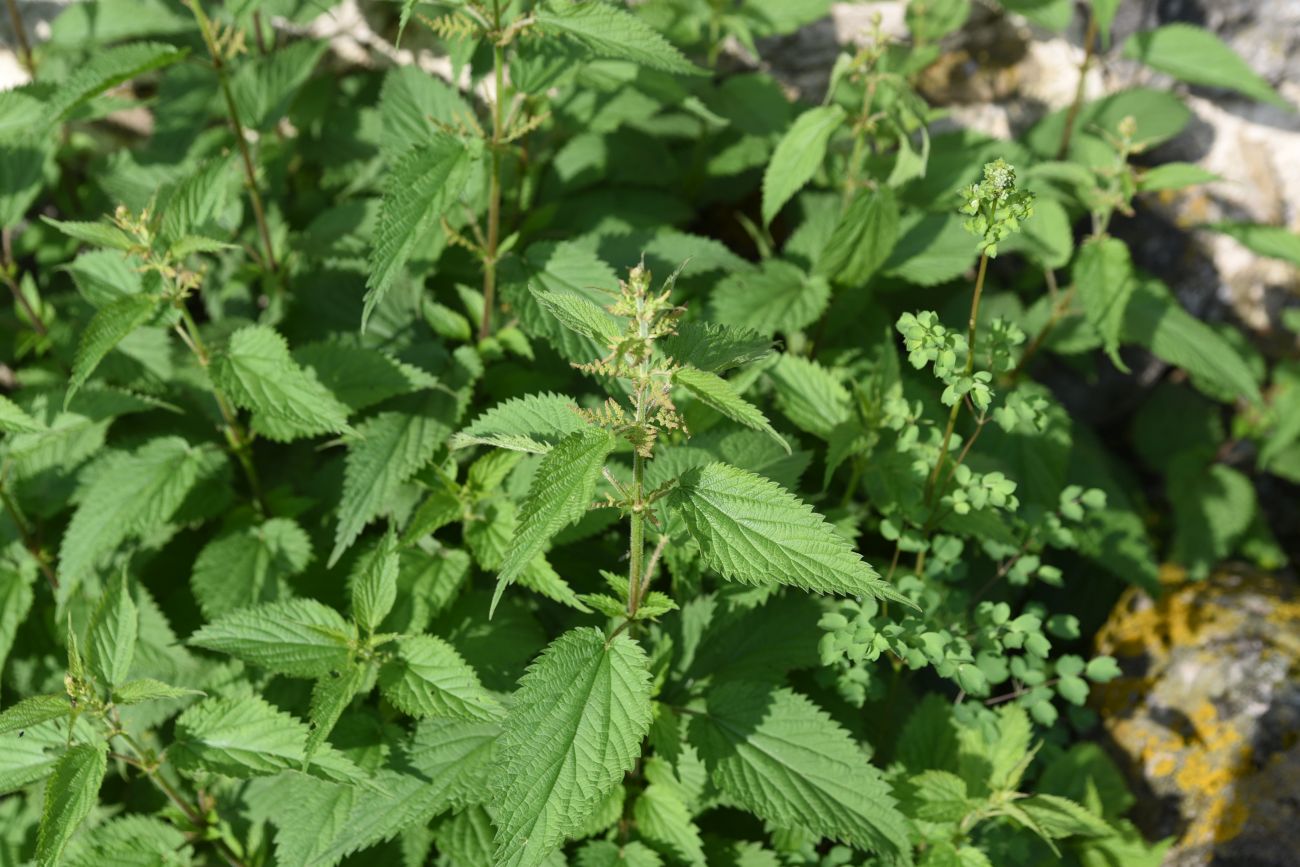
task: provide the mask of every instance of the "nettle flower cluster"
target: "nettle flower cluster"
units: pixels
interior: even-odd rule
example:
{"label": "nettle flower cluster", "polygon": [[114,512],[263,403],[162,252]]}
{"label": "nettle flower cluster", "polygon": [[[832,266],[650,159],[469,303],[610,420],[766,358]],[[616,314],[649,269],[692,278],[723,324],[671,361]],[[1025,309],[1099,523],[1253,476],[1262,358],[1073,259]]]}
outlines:
{"label": "nettle flower cluster", "polygon": [[[672,275],[658,294],[651,290],[652,274],[641,264],[630,270],[628,280],[621,280],[617,300],[607,308],[610,314],[627,319],[626,331],[612,334],[607,344],[609,355],[590,363],[574,363],[574,367],[591,375],[615,377],[629,382],[632,415],[612,396],[600,410],[578,410],[584,418],[628,440],[640,456],[650,458],[659,433],[686,429],[672,397],[674,376],[681,367],[670,358],[656,355],[656,341],[676,333],[676,320],[685,311],[670,301],[676,274]],[[554,312],[563,300],[551,300],[550,305]]]}

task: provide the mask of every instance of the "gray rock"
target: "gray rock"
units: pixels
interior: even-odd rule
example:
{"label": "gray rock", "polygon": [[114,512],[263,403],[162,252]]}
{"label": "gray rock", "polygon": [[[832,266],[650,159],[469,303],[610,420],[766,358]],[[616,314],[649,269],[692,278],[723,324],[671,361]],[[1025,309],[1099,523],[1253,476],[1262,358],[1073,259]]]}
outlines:
{"label": "gray rock", "polygon": [[1158,600],[1132,588],[1121,599],[1097,638],[1098,651],[1116,656],[1125,675],[1098,690],[1095,699],[1105,729],[1139,793],[1136,821],[1153,837],[1175,836],[1178,840],[1165,859],[1165,867],[1290,867],[1300,849],[1300,745],[1295,741],[1300,721],[1300,590],[1292,579],[1249,571],[1223,570],[1202,583],[1182,583],[1180,573],[1170,568],[1161,575],[1168,589]]}

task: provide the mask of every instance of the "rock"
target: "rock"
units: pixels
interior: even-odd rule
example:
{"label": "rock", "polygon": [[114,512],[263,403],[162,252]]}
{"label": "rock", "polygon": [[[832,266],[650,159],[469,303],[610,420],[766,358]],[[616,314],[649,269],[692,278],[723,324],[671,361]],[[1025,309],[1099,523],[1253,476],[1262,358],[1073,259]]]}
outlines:
{"label": "rock", "polygon": [[1163,865],[1171,867],[1292,867],[1300,850],[1300,608],[1300,588],[1293,579],[1246,570],[1226,569],[1203,582],[1186,583],[1179,569],[1166,568],[1161,577],[1167,591],[1157,600],[1134,588],[1126,591],[1097,637],[1097,652],[1116,656],[1124,675],[1099,689],[1094,699],[1105,729],[1140,796],[1135,820],[1150,837],[1177,837]]}

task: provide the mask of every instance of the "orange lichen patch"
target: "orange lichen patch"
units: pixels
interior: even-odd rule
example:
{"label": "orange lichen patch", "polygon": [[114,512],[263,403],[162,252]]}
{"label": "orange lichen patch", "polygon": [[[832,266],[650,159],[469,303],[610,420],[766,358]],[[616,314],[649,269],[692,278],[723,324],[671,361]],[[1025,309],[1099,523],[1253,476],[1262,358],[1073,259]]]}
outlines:
{"label": "orange lichen patch", "polygon": [[1239,834],[1248,812],[1236,800],[1235,783],[1251,771],[1252,751],[1239,726],[1232,720],[1221,720],[1215,707],[1207,702],[1194,710],[1191,716],[1195,729],[1195,737],[1187,746],[1180,766],[1174,776],[1178,789],[1185,793],[1202,795],[1203,801],[1184,837],[1185,841],[1193,843],[1223,842]]}
{"label": "orange lichen patch", "polygon": [[[1160,583],[1167,589],[1159,599],[1153,600],[1138,588],[1132,587],[1124,592],[1110,618],[1097,635],[1097,651],[1120,657],[1148,657],[1157,668],[1171,648],[1196,646],[1215,636],[1236,634],[1257,613],[1232,605],[1233,595],[1246,589],[1263,594],[1272,594],[1280,584],[1270,576],[1258,574],[1243,578],[1232,573],[1220,573],[1204,582],[1186,582],[1185,569],[1166,565],[1160,570]],[[1300,626],[1300,601],[1279,592],[1267,609],[1259,613],[1271,624],[1281,626]],[[1278,635],[1290,637],[1289,648],[1300,651],[1300,630],[1283,630]]]}
{"label": "orange lichen patch", "polygon": [[1261,573],[1222,571],[1203,582],[1186,582],[1183,570],[1167,567],[1159,574],[1165,591],[1155,600],[1137,588],[1126,591],[1097,637],[1098,652],[1116,656],[1127,675],[1098,687],[1093,696],[1105,727],[1115,744],[1132,760],[1132,767],[1160,797],[1175,796],[1184,825],[1177,850],[1209,852],[1264,820],[1254,815],[1262,800],[1252,794],[1259,763],[1268,761],[1251,747],[1260,712],[1232,699],[1242,691],[1242,670],[1255,671],[1261,662],[1282,662],[1262,667],[1278,672],[1300,672],[1300,593],[1275,577]]}

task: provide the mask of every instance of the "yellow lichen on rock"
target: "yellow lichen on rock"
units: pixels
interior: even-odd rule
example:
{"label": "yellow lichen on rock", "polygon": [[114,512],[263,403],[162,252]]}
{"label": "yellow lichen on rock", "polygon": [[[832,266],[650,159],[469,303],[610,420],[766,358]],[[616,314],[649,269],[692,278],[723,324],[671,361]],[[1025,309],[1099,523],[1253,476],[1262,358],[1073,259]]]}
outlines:
{"label": "yellow lichen on rock", "polygon": [[1286,783],[1275,768],[1296,765],[1289,753],[1297,751],[1294,720],[1300,718],[1300,604],[1294,584],[1275,576],[1247,571],[1222,571],[1203,582],[1187,582],[1182,571],[1168,566],[1160,574],[1165,592],[1156,600],[1136,588],[1126,591],[1097,637],[1098,651],[1115,656],[1125,675],[1097,689],[1094,700],[1113,745],[1125,758],[1137,786],[1152,797],[1142,799],[1139,819],[1153,835],[1177,834],[1179,841],[1166,859],[1166,865],[1201,867],[1227,855],[1244,863],[1287,864],[1300,845],[1300,821],[1277,823],[1277,810],[1295,811],[1300,779]]}

